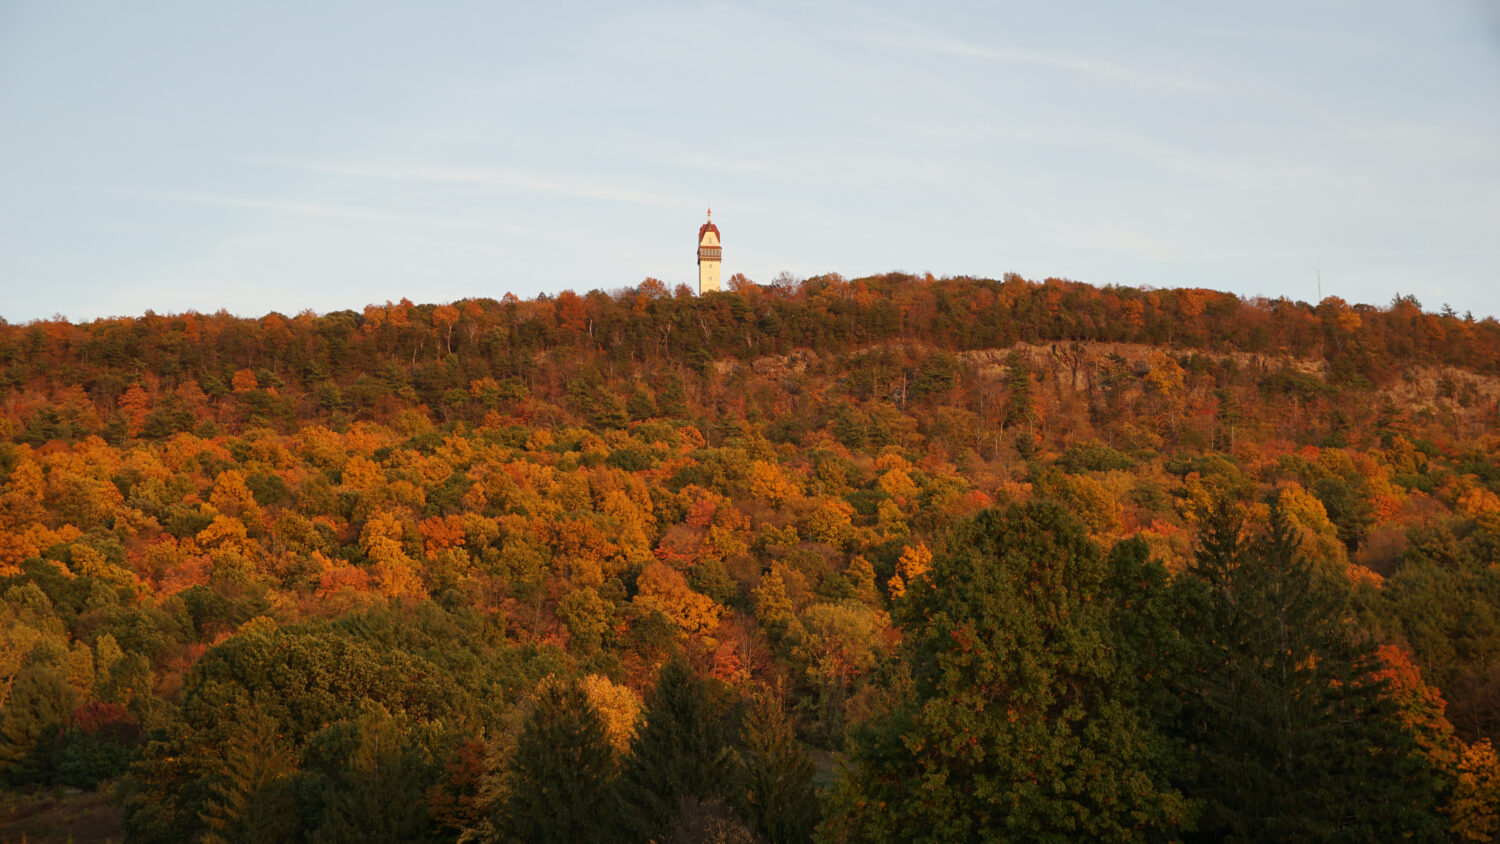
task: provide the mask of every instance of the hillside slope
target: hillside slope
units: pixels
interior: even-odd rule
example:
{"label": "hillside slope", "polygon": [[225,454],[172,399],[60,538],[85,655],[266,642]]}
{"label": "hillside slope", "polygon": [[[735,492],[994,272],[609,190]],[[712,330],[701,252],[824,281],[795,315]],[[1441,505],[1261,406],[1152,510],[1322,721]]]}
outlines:
{"label": "hillside slope", "polygon": [[[1120,781],[1150,782],[1152,825],[1233,829],[1224,795],[1207,792],[1212,760],[1186,758],[1200,724],[1253,713],[1203,709],[1218,669],[1187,658],[1210,642],[1206,553],[1232,516],[1256,555],[1284,528],[1303,572],[1334,608],[1307,665],[1356,666],[1319,688],[1341,701],[1362,685],[1382,703],[1359,718],[1394,732],[1336,739],[1397,754],[1395,791],[1367,790],[1376,828],[1380,802],[1416,805],[1455,835],[1489,828],[1500,772],[1489,746],[1500,726],[1500,325],[1425,312],[1407,298],[1389,308],[1244,301],[1214,292],[1098,289],[1072,283],[885,277],[734,288],[703,299],[670,295],[656,282],[623,292],[242,319],[194,314],[0,327],[0,768],[13,784],[97,785],[133,769],[126,824],[142,840],[181,840],[206,834],[369,835],[376,820],[403,838],[501,835],[538,807],[549,741],[602,741],[599,787],[635,797],[631,817],[659,819],[638,837],[735,824],[771,840],[806,840],[820,809],[792,794],[796,817],[774,817],[745,782],[681,773],[711,757],[750,778],[773,757],[811,801],[804,751],[853,752],[858,771],[878,770],[878,738],[922,684],[935,643],[928,623],[968,598],[942,589],[974,548],[1025,523],[1063,541],[1034,548],[1032,562],[1056,561],[1059,606],[1116,607],[1075,616],[1078,640],[1118,644],[1056,687],[1121,699],[1130,716],[1086,708],[1092,736],[1109,723]],[[1129,680],[1139,622],[1184,642],[1150,685]],[[852,775],[825,796],[825,836],[877,821],[850,809],[874,783]],[[1003,634],[1025,637],[1035,608],[995,598]],[[1317,786],[1337,795],[1375,774],[1343,772]],[[719,738],[692,752],[665,751],[687,734]],[[1119,819],[1103,804],[1090,810],[1101,836]],[[1242,812],[1293,812],[1270,798]],[[1069,723],[1062,705],[1037,728]]]}

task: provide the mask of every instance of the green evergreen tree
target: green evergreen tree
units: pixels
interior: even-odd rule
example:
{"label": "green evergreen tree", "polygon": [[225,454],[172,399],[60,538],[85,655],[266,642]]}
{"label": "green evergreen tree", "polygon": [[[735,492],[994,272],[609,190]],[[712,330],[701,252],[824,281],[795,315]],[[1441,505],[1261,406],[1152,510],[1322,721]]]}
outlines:
{"label": "green evergreen tree", "polygon": [[1220,387],[1213,392],[1216,400],[1215,421],[1212,442],[1214,448],[1223,451],[1231,451],[1235,444],[1236,432],[1241,420],[1241,413],[1232,391],[1226,387]]}
{"label": "green evergreen tree", "polygon": [[657,404],[660,415],[675,418],[683,418],[688,416],[687,395],[682,377],[674,372],[667,376],[657,398]]}
{"label": "green evergreen tree", "polygon": [[619,817],[615,787],[616,761],[601,718],[577,684],[546,684],[519,736],[512,761],[512,782],[495,824],[509,840],[520,842],[569,842],[614,840],[619,835],[616,825]]}
{"label": "green evergreen tree", "polygon": [[1139,672],[1114,645],[1119,637],[1103,589],[1109,569],[1076,520],[1053,503],[1039,502],[981,513],[948,534],[929,574],[915,584],[896,608],[905,634],[900,654],[911,673],[911,687],[890,712],[857,737],[850,766],[838,785],[820,835],[828,841],[1137,840],[1166,836],[1187,817],[1188,802],[1165,781],[1163,743],[1133,703],[1114,694],[1125,678]]}
{"label": "green evergreen tree", "polygon": [[585,418],[590,425],[597,428],[617,428],[626,427],[630,418],[623,403],[610,389],[602,374],[592,367],[587,367],[580,370],[565,386],[570,408]]}
{"label": "green evergreen tree", "polygon": [[819,807],[813,787],[814,767],[805,750],[795,735],[792,723],[779,700],[767,695],[752,702],[743,725],[738,749],[739,777],[735,790],[741,816],[772,844],[799,844],[810,841],[819,817]]}
{"label": "green evergreen tree", "polygon": [[14,681],[9,699],[0,715],[0,762],[6,779],[16,784],[46,782],[52,774],[52,758],[56,740],[77,700],[77,693],[54,664],[34,662],[20,669]]}
{"label": "green evergreen tree", "polygon": [[[1194,577],[1182,582],[1183,589],[1200,607],[1199,615],[1209,619],[1221,637],[1238,628],[1240,624],[1242,595],[1237,579],[1248,548],[1244,535],[1244,516],[1242,508],[1222,494],[1216,494],[1209,503],[1209,509],[1199,515],[1199,527],[1197,540],[1189,570]],[[1199,643],[1208,643],[1210,639],[1200,634]],[[1201,590],[1201,594],[1193,594],[1195,590]]]}
{"label": "green evergreen tree", "polygon": [[643,720],[627,760],[621,781],[628,828],[637,840],[648,841],[670,828],[680,813],[683,801],[690,796],[704,802],[721,794],[730,762],[722,717],[713,705],[708,684],[679,656],[665,663],[647,700]]}
{"label": "green evergreen tree", "polygon": [[631,394],[627,402],[626,410],[631,419],[635,421],[643,421],[654,417],[658,414],[656,404],[645,390],[638,386]]}
{"label": "green evergreen tree", "polygon": [[[411,798],[437,779],[428,762],[406,735],[418,726],[456,722],[473,702],[455,675],[398,647],[397,630],[416,630],[416,625],[381,627],[391,620],[376,613],[345,619],[343,629],[321,626],[292,631],[256,626],[227,639],[204,654],[186,675],[180,704],[166,730],[152,736],[132,770],[124,807],[127,836],[133,841],[195,841],[214,831],[206,823],[234,804],[223,805],[233,790],[226,792],[226,749],[234,745],[236,734],[267,722],[297,755],[299,772],[309,778],[296,784],[302,802],[299,828],[333,840],[411,838],[406,830],[425,829],[425,801]],[[396,753],[370,719],[387,712],[403,733]],[[321,830],[322,825],[342,812],[350,823]],[[254,780],[253,768],[239,774]]]}
{"label": "green evergreen tree", "polygon": [[1372,644],[1356,635],[1347,606],[1346,589],[1319,574],[1299,555],[1296,530],[1275,501],[1265,535],[1246,545],[1239,537],[1233,505],[1221,502],[1208,519],[1184,587],[1201,595],[1194,633],[1200,638],[1199,670],[1186,687],[1185,725],[1196,756],[1196,780],[1188,790],[1204,804],[1199,836],[1203,840],[1286,841],[1438,840],[1442,829],[1435,811],[1438,781],[1374,675],[1378,667]]}
{"label": "green evergreen tree", "polygon": [[1036,417],[1033,400],[1031,367],[1026,359],[1014,351],[1007,356],[1006,363],[1009,369],[1009,399],[1002,427],[1011,432],[1011,444],[1022,459],[1029,461],[1035,458],[1039,445],[1039,438],[1034,428]]}
{"label": "green evergreen tree", "polygon": [[222,771],[209,787],[210,796],[199,815],[207,831],[202,839],[206,844],[227,844],[231,842],[266,844],[294,840],[300,824],[292,784],[298,761],[295,753],[277,735],[276,725],[264,717],[241,726],[223,749]]}
{"label": "green evergreen tree", "polygon": [[[1122,667],[1111,693],[1114,698],[1134,706],[1151,726],[1149,740],[1154,743],[1152,754],[1158,761],[1167,781],[1178,787],[1188,776],[1190,755],[1178,729],[1183,707],[1180,689],[1184,677],[1192,670],[1198,656],[1193,642],[1179,629],[1183,611],[1163,563],[1151,557],[1148,543],[1137,537],[1119,542],[1108,556],[1108,573],[1102,596],[1111,613],[1115,653]],[[1195,805],[1183,820],[1185,826],[1197,809]]]}
{"label": "green evergreen tree", "polygon": [[123,707],[95,701],[73,710],[67,728],[60,732],[53,758],[53,783],[93,790],[101,781],[114,779],[125,773],[138,755],[140,740],[140,727]]}
{"label": "green evergreen tree", "polygon": [[383,709],[373,706],[353,723],[357,744],[341,769],[323,791],[323,819],[309,840],[316,844],[397,844],[438,840],[423,796],[434,782],[436,772],[407,733]]}
{"label": "green evergreen tree", "polygon": [[1034,419],[1032,397],[1031,371],[1028,361],[1014,351],[1007,356],[1006,364],[1009,369],[1009,403],[1005,418],[1005,427],[1030,424]]}

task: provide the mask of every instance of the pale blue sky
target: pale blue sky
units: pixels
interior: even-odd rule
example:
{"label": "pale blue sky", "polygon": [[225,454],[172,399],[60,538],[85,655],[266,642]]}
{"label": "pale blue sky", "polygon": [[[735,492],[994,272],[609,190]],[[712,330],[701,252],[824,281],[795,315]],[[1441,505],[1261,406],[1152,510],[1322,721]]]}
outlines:
{"label": "pale blue sky", "polygon": [[321,2],[0,2],[0,317],[10,320],[227,309],[241,315],[350,308],[407,297],[418,302],[630,286],[651,275],[672,284],[695,282],[694,239],[708,201],[724,234],[724,269],[765,283],[781,271],[1059,276],[1102,285],[1199,286],[1313,301],[1320,266],[1324,294],[1379,304],[1408,291],[1426,305],[1500,316],[1500,4],[1489,2],[1009,3],[568,4]]}

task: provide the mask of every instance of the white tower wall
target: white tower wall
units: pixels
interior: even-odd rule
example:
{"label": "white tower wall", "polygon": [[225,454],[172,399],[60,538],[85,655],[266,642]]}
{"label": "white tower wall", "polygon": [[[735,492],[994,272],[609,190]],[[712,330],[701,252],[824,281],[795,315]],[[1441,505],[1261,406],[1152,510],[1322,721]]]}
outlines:
{"label": "white tower wall", "polygon": [[708,221],[701,227],[697,253],[699,269],[699,295],[721,289],[720,273],[722,252],[718,228],[711,222],[711,210],[708,215]]}
{"label": "white tower wall", "polygon": [[[720,273],[721,267],[721,259],[704,257],[699,258],[699,294],[714,291],[719,291],[721,287]],[[710,231],[705,234],[700,244],[700,257],[702,246],[716,249],[720,246],[718,238],[714,232]]]}

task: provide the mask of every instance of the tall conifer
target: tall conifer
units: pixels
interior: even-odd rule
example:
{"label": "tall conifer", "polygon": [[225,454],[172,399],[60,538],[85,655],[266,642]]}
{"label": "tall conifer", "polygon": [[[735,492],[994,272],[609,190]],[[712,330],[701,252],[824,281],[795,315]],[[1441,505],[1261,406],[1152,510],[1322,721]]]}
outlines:
{"label": "tall conifer", "polygon": [[1276,500],[1264,535],[1242,546],[1230,504],[1221,503],[1207,521],[1189,577],[1207,585],[1207,605],[1200,618],[1200,670],[1188,688],[1187,725],[1198,763],[1197,781],[1188,790],[1204,802],[1199,834],[1203,840],[1394,840],[1398,838],[1434,839],[1440,832],[1435,805],[1437,781],[1396,713],[1378,678],[1373,644],[1356,636],[1340,586],[1315,572],[1298,551],[1298,536]]}
{"label": "tall conifer", "polygon": [[738,751],[740,777],[734,790],[740,804],[740,814],[772,844],[796,844],[809,841],[818,819],[819,809],[813,786],[814,766],[796,737],[791,720],[778,700],[766,696],[752,702],[743,726]]}
{"label": "tall conifer", "polygon": [[617,818],[614,784],[616,761],[602,720],[578,685],[569,683],[545,685],[519,737],[512,762],[513,778],[509,797],[504,804],[496,825],[505,831],[508,839],[523,842],[615,841]]}
{"label": "tall conifer", "polygon": [[711,702],[708,686],[680,656],[667,662],[660,671],[655,687],[647,698],[643,722],[634,742],[622,778],[622,795],[626,804],[626,820],[637,840],[646,841],[658,836],[675,822],[685,798],[704,800],[720,795],[730,762],[722,719]]}

